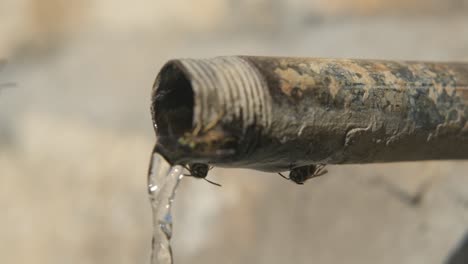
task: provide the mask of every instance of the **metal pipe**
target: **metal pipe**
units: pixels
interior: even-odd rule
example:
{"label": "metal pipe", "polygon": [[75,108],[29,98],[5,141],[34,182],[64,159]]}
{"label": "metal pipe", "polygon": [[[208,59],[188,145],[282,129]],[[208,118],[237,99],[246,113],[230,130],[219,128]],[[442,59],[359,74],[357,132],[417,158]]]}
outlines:
{"label": "metal pipe", "polygon": [[372,60],[296,58],[232,56],[209,59],[183,59],[169,61],[159,73],[153,88],[151,110],[158,140],[156,149],[172,163],[179,164],[198,162],[227,167],[241,167],[269,171],[282,171],[311,164],[340,164],[452,159],[468,159],[468,63],[405,62]]}

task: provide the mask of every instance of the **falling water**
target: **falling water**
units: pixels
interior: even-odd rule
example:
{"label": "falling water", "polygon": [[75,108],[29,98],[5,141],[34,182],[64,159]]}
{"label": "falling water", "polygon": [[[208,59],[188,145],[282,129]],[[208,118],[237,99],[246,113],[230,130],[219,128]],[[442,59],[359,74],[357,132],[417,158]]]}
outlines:
{"label": "falling water", "polygon": [[177,187],[180,181],[183,177],[183,167],[178,165],[172,166],[158,153],[153,150],[148,175],[148,191],[151,203],[153,216],[153,232],[152,245],[151,264],[172,264],[173,262],[170,241],[172,234],[172,218],[171,209]]}

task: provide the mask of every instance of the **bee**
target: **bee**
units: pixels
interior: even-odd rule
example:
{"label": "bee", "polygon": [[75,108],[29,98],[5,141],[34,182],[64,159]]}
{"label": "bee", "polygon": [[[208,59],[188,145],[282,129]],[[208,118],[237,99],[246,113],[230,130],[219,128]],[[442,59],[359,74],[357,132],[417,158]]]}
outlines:
{"label": "bee", "polygon": [[291,169],[290,174],[289,172],[289,177],[287,177],[280,173],[278,173],[279,175],[288,180],[290,180],[298,184],[302,185],[306,181],[312,178],[318,177],[323,175],[327,173],[328,172],[325,168],[325,164],[318,164],[316,165],[310,165],[298,167]]}
{"label": "bee", "polygon": [[184,174],[184,176],[191,176],[199,179],[203,179],[208,182],[214,185],[221,187],[221,185],[217,183],[211,181],[207,179],[206,178],[209,170],[210,170],[214,167],[210,167],[206,164],[200,163],[194,163],[183,166],[191,173],[189,174]]}
{"label": "bee", "polygon": [[212,129],[217,126],[224,114],[222,111],[216,118],[209,123],[206,127],[202,128],[201,122],[197,124],[197,125],[192,132],[186,132],[183,136],[178,139],[178,143],[183,146],[190,148],[192,150],[196,150],[203,153],[209,153],[216,149],[218,146],[223,145],[228,142],[235,139],[232,137],[226,137],[226,134],[219,130]]}

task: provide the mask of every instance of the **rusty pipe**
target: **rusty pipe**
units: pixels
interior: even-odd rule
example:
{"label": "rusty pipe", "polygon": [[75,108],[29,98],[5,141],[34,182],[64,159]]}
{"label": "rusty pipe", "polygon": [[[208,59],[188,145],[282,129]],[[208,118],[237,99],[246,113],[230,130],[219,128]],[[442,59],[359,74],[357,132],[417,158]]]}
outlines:
{"label": "rusty pipe", "polygon": [[251,168],[266,171],[280,171],[311,164],[341,164],[453,159],[468,159],[468,63],[410,62],[374,60],[261,57],[233,56],[208,59],[183,59],[169,61],[161,70],[156,79],[152,94],[151,110],[158,140],[156,149],[172,163],[181,164],[192,162],[210,163],[218,166]]}

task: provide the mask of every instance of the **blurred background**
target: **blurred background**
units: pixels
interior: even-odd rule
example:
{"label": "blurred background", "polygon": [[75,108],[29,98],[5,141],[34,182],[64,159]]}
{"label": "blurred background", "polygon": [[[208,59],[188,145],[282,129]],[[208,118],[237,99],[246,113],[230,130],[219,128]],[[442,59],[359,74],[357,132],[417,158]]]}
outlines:
{"label": "blurred background", "polygon": [[[8,62],[0,70],[0,263],[148,263],[151,237],[151,214],[146,189],[146,175],[150,152],[155,141],[149,114],[150,89],[158,71],[167,59],[183,57],[209,57],[221,55],[268,55],[423,60],[468,60],[468,0],[207,0],[191,1],[133,0],[0,0],[0,57]],[[174,250],[176,263],[361,263],[468,263],[449,256],[460,248],[468,229],[468,162],[435,162],[341,166],[329,166],[329,174],[298,187],[276,175],[246,170],[213,169],[208,178],[222,184],[222,189],[190,177],[183,181],[175,203]]]}

